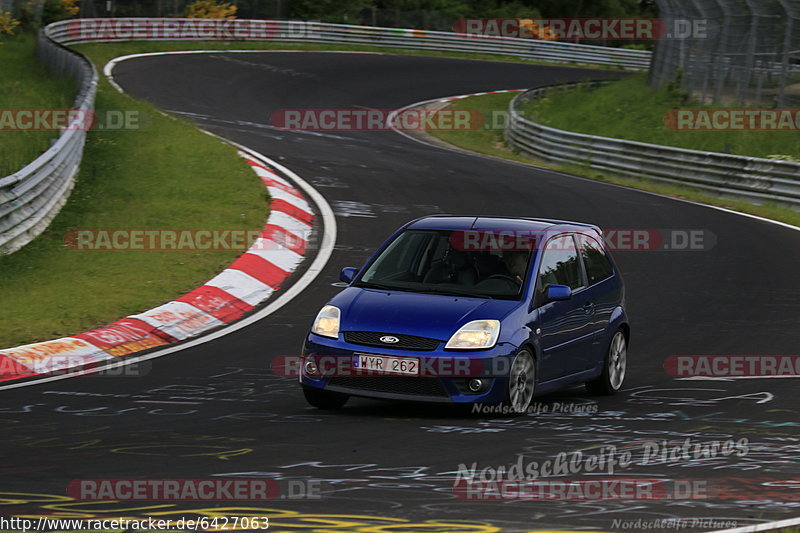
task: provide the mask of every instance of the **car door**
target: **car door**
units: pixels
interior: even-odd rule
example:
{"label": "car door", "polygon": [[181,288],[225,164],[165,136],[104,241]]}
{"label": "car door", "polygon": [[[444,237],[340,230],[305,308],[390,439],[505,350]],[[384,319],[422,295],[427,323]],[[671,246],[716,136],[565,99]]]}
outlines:
{"label": "car door", "polygon": [[[591,343],[590,326],[593,314],[593,306],[587,301],[585,275],[574,237],[570,232],[552,237],[544,247],[537,280],[538,302],[539,301],[537,326],[540,331],[540,342],[542,359],[539,370],[542,383],[587,369],[591,358]],[[550,284],[567,285],[573,292],[571,299],[560,301],[542,302],[542,296]]]}
{"label": "car door", "polygon": [[580,254],[584,267],[587,284],[585,300],[592,303],[593,310],[589,327],[589,331],[592,336],[592,355],[587,363],[588,367],[592,367],[603,361],[607,347],[604,343],[605,339],[604,333],[610,321],[613,311],[619,304],[621,297],[620,285],[614,279],[614,268],[600,240],[592,235],[582,233],[576,235]]}

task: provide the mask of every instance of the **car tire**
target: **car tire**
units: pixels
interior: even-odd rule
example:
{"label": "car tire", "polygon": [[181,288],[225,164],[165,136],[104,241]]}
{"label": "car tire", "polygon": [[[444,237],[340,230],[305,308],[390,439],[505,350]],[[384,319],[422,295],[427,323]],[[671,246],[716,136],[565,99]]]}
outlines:
{"label": "car tire", "polygon": [[349,399],[349,395],[336,392],[328,391],[314,387],[303,385],[302,387],[305,398],[308,403],[314,407],[326,410],[335,410],[341,408]]}
{"label": "car tire", "polygon": [[627,340],[623,331],[619,328],[613,336],[606,354],[602,374],[596,379],[586,383],[586,388],[591,394],[600,395],[612,395],[619,391],[622,385],[626,373],[627,361]]}
{"label": "car tire", "polygon": [[508,385],[506,393],[506,399],[504,405],[508,407],[509,414],[520,415],[526,413],[534,396],[536,380],[536,370],[535,361],[531,352],[527,349],[523,348],[517,353],[512,361],[508,378]]}

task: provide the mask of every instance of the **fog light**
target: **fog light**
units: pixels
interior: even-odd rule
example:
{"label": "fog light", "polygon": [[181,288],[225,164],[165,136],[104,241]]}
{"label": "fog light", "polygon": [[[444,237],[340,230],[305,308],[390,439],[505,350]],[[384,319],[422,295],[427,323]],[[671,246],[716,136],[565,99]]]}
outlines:
{"label": "fog light", "polygon": [[468,388],[470,391],[474,393],[479,391],[483,388],[483,383],[481,379],[470,379],[468,383]]}
{"label": "fog light", "polygon": [[315,376],[318,372],[318,369],[316,364],[312,359],[308,359],[305,363],[304,366],[304,370],[307,375]]}

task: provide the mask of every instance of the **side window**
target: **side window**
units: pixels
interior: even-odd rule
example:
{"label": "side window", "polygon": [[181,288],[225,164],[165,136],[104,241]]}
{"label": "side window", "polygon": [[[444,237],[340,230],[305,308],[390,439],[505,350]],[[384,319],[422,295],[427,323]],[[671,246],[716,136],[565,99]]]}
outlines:
{"label": "side window", "polygon": [[580,250],[586,270],[589,285],[595,284],[612,276],[613,272],[613,268],[605,252],[599,242],[595,239],[587,235],[579,235]]}
{"label": "side window", "polygon": [[574,290],[583,286],[580,264],[573,237],[569,235],[560,235],[550,240],[544,250],[539,273],[541,289],[553,284],[566,285]]}

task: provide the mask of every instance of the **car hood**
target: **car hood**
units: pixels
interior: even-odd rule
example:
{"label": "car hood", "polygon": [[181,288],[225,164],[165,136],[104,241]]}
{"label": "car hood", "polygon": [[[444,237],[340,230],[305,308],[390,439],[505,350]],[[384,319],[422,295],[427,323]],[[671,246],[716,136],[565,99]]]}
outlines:
{"label": "car hood", "polygon": [[469,321],[481,319],[495,319],[500,320],[522,303],[518,301],[448,296],[397,291],[387,291],[349,287],[333,299],[330,303],[340,308],[342,313],[341,324],[342,331],[371,331],[384,333],[405,334],[438,339],[444,341],[448,340],[456,330]]}

